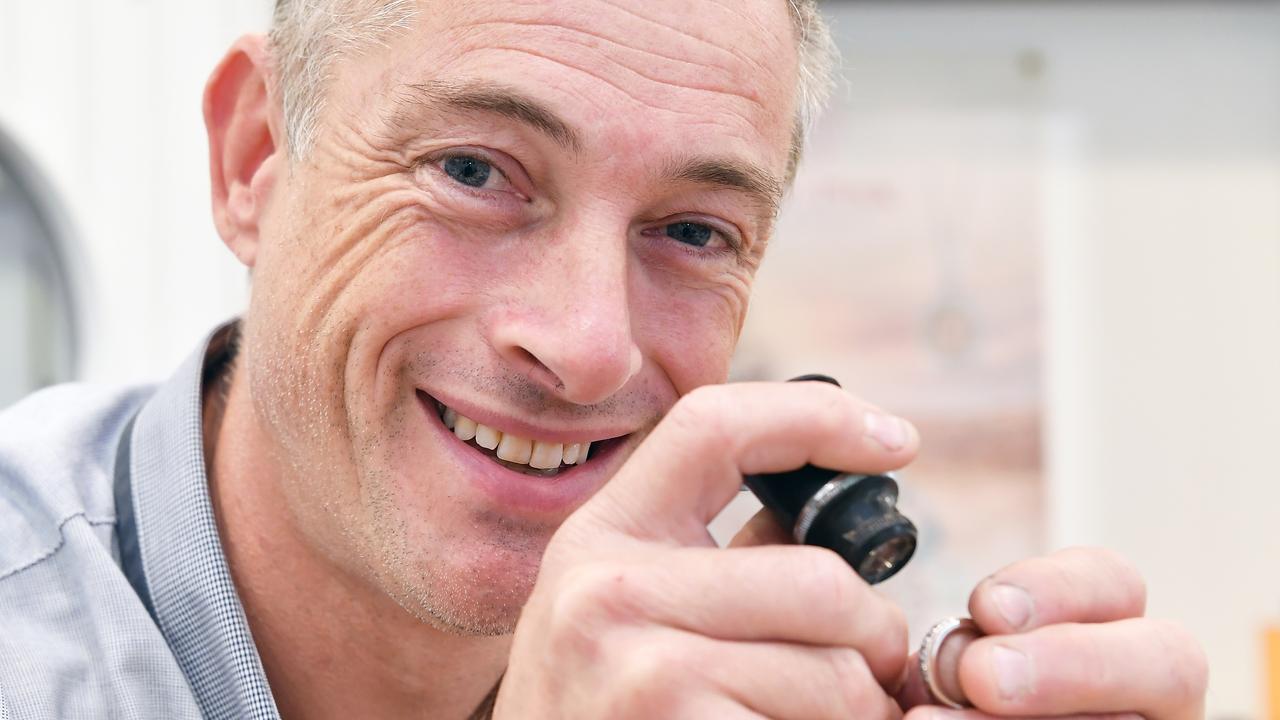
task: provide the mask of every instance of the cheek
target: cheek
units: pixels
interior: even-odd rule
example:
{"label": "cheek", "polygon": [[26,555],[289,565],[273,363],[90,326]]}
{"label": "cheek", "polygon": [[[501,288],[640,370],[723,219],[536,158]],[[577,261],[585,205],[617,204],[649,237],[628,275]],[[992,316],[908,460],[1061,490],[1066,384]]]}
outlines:
{"label": "cheek", "polygon": [[486,274],[479,259],[467,248],[475,246],[444,216],[435,212],[418,192],[401,188],[368,188],[359,193],[355,187],[339,191],[295,213],[298,222],[276,245],[256,285],[271,297],[264,299],[287,337],[325,337],[329,347],[345,349],[350,335],[360,332],[366,342],[388,339],[387,335],[457,312],[482,291]]}
{"label": "cheek", "polygon": [[378,424],[368,408],[371,403],[381,406],[380,415],[403,394],[394,364],[404,359],[384,357],[384,352],[397,335],[433,321],[464,315],[476,295],[476,278],[483,277],[446,229],[435,224],[416,193],[388,186],[392,181],[374,181],[310,193],[277,213],[255,271],[253,296],[245,324],[252,351],[263,371],[254,374],[263,409],[280,436],[300,434],[309,442]]}
{"label": "cheek", "polygon": [[473,251],[473,245],[427,214],[417,211],[415,221],[382,238],[384,249],[364,270],[335,309],[335,315],[354,318],[354,328],[344,367],[348,412],[359,417],[371,412],[372,432],[379,433],[377,417],[397,411],[405,402],[413,406],[413,382],[428,370],[422,363],[440,361],[459,351],[477,352],[474,320],[492,292],[492,273],[482,254]]}
{"label": "cheek", "polygon": [[751,278],[743,276],[706,286],[688,286],[672,289],[670,285],[648,288],[637,293],[637,311],[634,320],[641,345],[663,370],[680,396],[701,385],[725,382],[746,310]]}

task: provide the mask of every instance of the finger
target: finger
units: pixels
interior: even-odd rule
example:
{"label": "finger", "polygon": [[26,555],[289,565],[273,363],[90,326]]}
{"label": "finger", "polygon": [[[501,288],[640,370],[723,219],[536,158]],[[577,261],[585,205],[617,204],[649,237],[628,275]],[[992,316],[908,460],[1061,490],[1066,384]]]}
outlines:
{"label": "finger", "polygon": [[644,711],[633,716],[638,718],[661,717],[669,717],[678,720],[704,720],[711,718],[730,720],[773,720],[745,706],[739,702],[722,694],[702,693],[684,700],[678,707],[659,715],[651,715]]}
{"label": "finger", "polygon": [[904,420],[881,414],[840,388],[823,383],[746,383],[701,387],[681,399],[602,490],[575,515],[576,522],[599,521],[636,538],[679,539],[696,527],[703,528],[737,493],[744,474],[782,472],[810,463],[848,472],[879,473],[902,467],[914,457],[918,443],[916,430]]}
{"label": "finger", "polygon": [[1131,619],[1104,624],[1066,624],[1044,627],[1025,634],[988,637],[976,641],[966,649],[960,664],[960,678],[966,698],[976,707],[996,715],[1055,715],[1075,713],[1137,712],[1152,720],[1189,720],[1202,717],[1207,675],[1205,659],[1197,641],[1176,624],[1148,619]]}
{"label": "finger", "polygon": [[556,590],[556,612],[578,627],[593,627],[596,619],[604,620],[604,625],[617,624],[617,619],[679,629],[717,639],[739,641],[769,641],[852,648],[862,654],[876,679],[884,686],[897,686],[907,655],[907,626],[900,609],[861,580],[837,554],[817,547],[776,545],[755,548],[723,549],[686,548],[663,553],[661,562],[585,565],[564,576]]}
{"label": "finger", "polygon": [[771,511],[767,509],[762,509],[753,516],[735,535],[728,545],[729,548],[785,544],[793,544],[795,541],[792,535],[783,528]]}
{"label": "finger", "polygon": [[872,675],[866,663],[856,651],[846,648],[813,647],[786,643],[748,643],[716,641],[693,635],[681,648],[691,670],[747,708],[766,717],[781,720],[843,720],[854,717],[870,720],[898,720],[902,712]]}
{"label": "finger", "polygon": [[995,635],[1022,632],[1049,625],[1067,622],[1091,623],[1112,621],[1141,616],[1145,610],[1146,590],[1141,576],[1131,564],[1112,551],[1092,548],[1071,548],[1044,557],[1025,560],[1011,565],[984,580],[971,595],[969,604],[970,614],[986,634]]}
{"label": "finger", "polygon": [[920,706],[928,706],[934,702],[919,671],[918,653],[912,653],[907,661],[905,678],[895,698],[901,707],[908,710]]}
{"label": "finger", "polygon": [[[923,706],[912,710],[905,715],[905,720],[1008,720],[998,716],[994,716],[975,710],[956,710],[933,706]],[[1028,717],[1021,717],[1017,720],[1144,720],[1141,715],[1134,713],[1109,713],[1104,714]]]}

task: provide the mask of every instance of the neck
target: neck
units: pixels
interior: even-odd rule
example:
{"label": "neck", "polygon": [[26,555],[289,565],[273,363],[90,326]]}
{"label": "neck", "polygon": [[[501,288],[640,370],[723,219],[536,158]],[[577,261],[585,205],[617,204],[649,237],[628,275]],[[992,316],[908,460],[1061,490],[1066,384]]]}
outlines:
{"label": "neck", "polygon": [[371,583],[343,569],[305,539],[290,514],[280,487],[286,478],[255,418],[246,377],[229,369],[223,378],[206,382],[204,419],[206,455],[210,488],[223,547],[276,702],[284,718],[410,717],[465,718],[476,716],[504,669],[510,637],[472,637],[446,633],[417,620]]}

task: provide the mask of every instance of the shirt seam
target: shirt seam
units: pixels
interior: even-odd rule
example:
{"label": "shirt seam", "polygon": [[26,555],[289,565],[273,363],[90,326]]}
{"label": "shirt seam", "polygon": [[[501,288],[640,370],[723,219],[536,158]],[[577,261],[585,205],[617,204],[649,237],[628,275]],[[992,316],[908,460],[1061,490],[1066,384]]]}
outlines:
{"label": "shirt seam", "polygon": [[91,526],[115,525],[116,521],[115,517],[103,518],[95,518],[82,511],[70,514],[59,521],[57,527],[59,538],[57,543],[51,548],[29,562],[6,572],[0,573],[0,583],[38,565],[54,557],[66,544],[66,536],[64,530],[66,524],[77,518],[82,518]]}

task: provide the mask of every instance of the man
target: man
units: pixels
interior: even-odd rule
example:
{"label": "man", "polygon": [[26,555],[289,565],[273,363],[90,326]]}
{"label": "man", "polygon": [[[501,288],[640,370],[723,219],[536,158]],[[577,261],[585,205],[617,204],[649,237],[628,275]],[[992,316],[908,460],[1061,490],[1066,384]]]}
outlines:
{"label": "man", "polygon": [[[216,228],[253,275],[252,299],[241,321],[218,330],[166,385],[153,389],[52,388],[0,417],[0,716],[16,717],[599,718],[897,718],[919,700],[901,613],[826,550],[784,545],[768,517],[756,518],[726,551],[714,548],[704,526],[736,493],[742,474],[815,464],[861,472],[889,471],[911,461],[919,441],[912,426],[838,389],[816,383],[723,385],[752,282],[825,76],[826,36],[812,1],[671,2],[664,0],[463,1],[280,0],[271,41],[252,35],[237,41],[210,79],[205,96]],[[951,680],[980,709],[954,712],[920,705],[910,718],[1138,714],[1159,720],[1201,717],[1206,673],[1197,644],[1174,626],[1144,619],[1142,580],[1107,552],[1078,550],[1012,565],[978,586],[969,609],[988,636],[965,647]]]}

